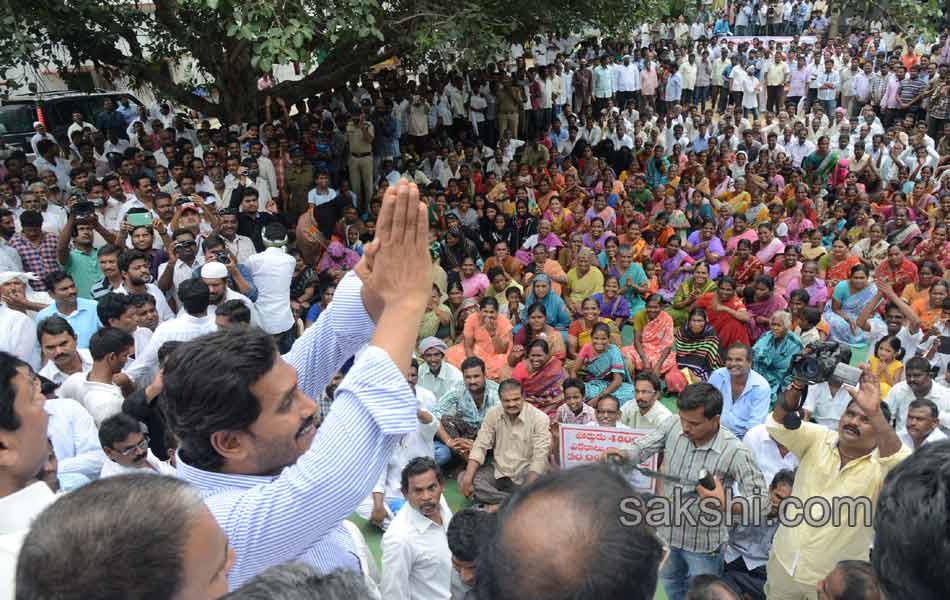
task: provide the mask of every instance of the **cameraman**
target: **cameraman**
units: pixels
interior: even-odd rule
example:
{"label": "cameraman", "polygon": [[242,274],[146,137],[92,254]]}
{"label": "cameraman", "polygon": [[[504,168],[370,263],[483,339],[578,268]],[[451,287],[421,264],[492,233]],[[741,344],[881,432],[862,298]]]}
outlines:
{"label": "cameraman", "polygon": [[[831,376],[828,380],[808,385],[806,396],[803,406],[805,412],[804,421],[814,419],[817,423],[831,430],[836,430],[841,417],[852,400],[851,396],[838,378]],[[851,356],[851,351],[848,346],[840,345],[837,354],[840,363],[850,364]],[[811,348],[806,348],[803,352],[811,352]]]}
{"label": "cameraman", "polygon": [[228,287],[245,296],[253,302],[257,302],[258,290],[247,266],[237,262],[236,258],[228,249],[224,240],[221,236],[213,234],[204,239],[202,243],[203,261],[193,269],[192,274],[194,278],[201,277],[201,270],[203,265],[213,262],[219,262],[225,266],[228,272],[227,281]]}
{"label": "cameraman", "polygon": [[[766,425],[771,436],[801,459],[791,494],[803,504],[813,498],[825,498],[827,507],[836,498],[869,499],[873,505],[887,473],[911,453],[890,425],[880,398],[880,382],[867,365],[863,365],[859,391],[848,391],[852,397],[834,432],[806,421],[796,428],[787,428],[784,420],[798,410],[804,386],[796,380],[785,392],[783,400],[776,404]],[[781,525],[775,537],[767,568],[766,594],[770,600],[813,599],[817,583],[828,573],[828,566],[843,560],[868,560],[873,534],[869,515],[856,504],[839,504],[840,512],[821,526],[813,526],[804,520],[795,526]],[[785,518],[800,518],[802,504],[786,508]],[[840,526],[843,520],[848,526]]]}

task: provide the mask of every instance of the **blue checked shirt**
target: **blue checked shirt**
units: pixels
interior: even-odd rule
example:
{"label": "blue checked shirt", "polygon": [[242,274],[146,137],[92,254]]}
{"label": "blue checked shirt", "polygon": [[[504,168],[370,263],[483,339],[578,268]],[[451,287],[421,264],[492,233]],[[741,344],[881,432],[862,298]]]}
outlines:
{"label": "blue checked shirt", "polygon": [[[238,558],[228,578],[232,590],[265,569],[290,560],[302,560],[327,573],[338,568],[359,570],[360,563],[350,535],[342,523],[370,493],[395,446],[404,434],[416,431],[416,399],[404,376],[382,349],[370,346],[358,356],[352,369],[337,389],[333,409],[321,425],[309,451],[277,476],[250,476],[210,472],[192,467],[178,458],[178,476],[198,487],[211,511],[228,536]],[[360,279],[351,272],[340,283],[333,302],[283,358],[297,370],[300,390],[316,399],[343,363],[370,339],[375,326],[362,305]]]}
{"label": "blue checked shirt", "polygon": [[462,384],[447,392],[438,400],[433,410],[434,418],[439,419],[444,416],[458,416],[468,423],[477,426],[481,425],[489,409],[499,404],[498,384],[493,381],[485,379],[484,401],[480,411],[476,405],[468,389]]}

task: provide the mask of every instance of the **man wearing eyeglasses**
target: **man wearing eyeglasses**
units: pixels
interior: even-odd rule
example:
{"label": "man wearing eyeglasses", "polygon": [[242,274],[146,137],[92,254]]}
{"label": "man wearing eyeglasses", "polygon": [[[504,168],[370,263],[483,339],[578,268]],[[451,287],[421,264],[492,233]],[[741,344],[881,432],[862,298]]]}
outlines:
{"label": "man wearing eyeglasses", "polygon": [[599,399],[596,406],[595,413],[597,424],[602,427],[629,429],[629,427],[620,421],[621,412],[619,400],[615,397],[608,394]]}
{"label": "man wearing eyeglasses", "polygon": [[173,255],[169,257],[168,261],[159,265],[157,285],[164,293],[171,289],[179,309],[181,305],[177,292],[179,285],[184,281],[192,278],[196,265],[198,245],[195,236],[190,230],[182,229],[175,229],[173,236]]}
{"label": "man wearing eyeglasses", "polygon": [[100,479],[130,473],[148,473],[175,476],[176,471],[174,467],[167,463],[159,460],[149,449],[149,438],[146,427],[134,418],[124,413],[118,413],[102,421],[99,431],[100,444],[109,460],[104,462],[100,474]]}

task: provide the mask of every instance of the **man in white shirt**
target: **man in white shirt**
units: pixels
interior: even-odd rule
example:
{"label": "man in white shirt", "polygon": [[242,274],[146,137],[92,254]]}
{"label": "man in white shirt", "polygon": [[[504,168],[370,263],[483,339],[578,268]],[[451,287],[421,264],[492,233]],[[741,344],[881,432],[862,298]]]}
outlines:
{"label": "man in white shirt", "polygon": [[33,123],[35,133],[30,140],[30,144],[33,152],[36,156],[40,156],[40,152],[38,150],[38,143],[43,140],[48,140],[55,143],[55,137],[48,133],[45,124],[38,121]]}
{"label": "man in white shirt", "polygon": [[149,448],[149,438],[146,427],[134,418],[124,413],[120,412],[104,420],[99,430],[99,440],[103,450],[108,459],[102,466],[100,478],[104,478],[133,473],[142,473],[175,476],[176,472],[175,467],[156,458]]}
{"label": "man in white shirt", "polygon": [[93,365],[93,359],[88,349],[77,349],[77,337],[72,328],[66,320],[58,316],[52,316],[40,322],[37,328],[39,340],[46,363],[38,374],[59,386],[71,375],[79,372],[86,373],[90,371]]}
{"label": "man in white shirt", "polygon": [[168,261],[158,266],[158,285],[160,289],[166,290],[171,289],[172,296],[179,302],[178,288],[182,282],[192,278],[194,269],[198,266],[197,259],[198,242],[193,232],[183,229],[177,229],[173,235],[174,246],[173,251],[173,256],[170,256]]}
{"label": "man in white shirt", "polygon": [[656,375],[648,371],[642,371],[636,375],[634,382],[635,392],[635,402],[626,402],[621,411],[620,418],[623,424],[632,429],[650,430],[655,429],[663,422],[672,416],[671,411],[659,401],[661,387],[660,382]]}
{"label": "man in white shirt", "polygon": [[0,332],[4,332],[0,337],[0,351],[7,352],[26,362],[36,369],[40,366],[40,351],[36,335],[36,327],[33,321],[25,313],[11,309],[0,301]]}
{"label": "man in white shirt", "polygon": [[912,401],[908,407],[906,422],[906,429],[898,431],[898,436],[904,445],[908,446],[911,450],[916,452],[925,444],[944,440],[948,437],[939,427],[939,410],[936,404],[929,400],[922,399]]}
{"label": "man in white shirt", "polygon": [[251,140],[249,147],[249,153],[252,158],[256,159],[259,170],[260,178],[267,182],[271,197],[278,198],[278,192],[276,174],[275,168],[272,161],[267,157],[262,155],[263,151],[263,144],[258,140]]}
{"label": "man in white shirt", "polygon": [[101,426],[102,422],[109,417],[121,411],[124,397],[120,388],[112,382],[114,377],[122,371],[134,349],[134,340],[130,334],[120,329],[105,326],[91,337],[89,350],[94,360],[93,366],[88,374],[76,373],[67,378],[57,392],[60,397],[71,398],[80,403],[92,416],[97,426]]}
{"label": "man in white shirt", "polygon": [[270,223],[264,228],[263,239],[266,247],[264,251],[248,258],[246,265],[258,289],[257,306],[260,312],[261,328],[270,335],[281,336],[277,343],[282,352],[288,351],[292,340],[288,340],[288,333],[295,323],[290,303],[289,290],[296,262],[284,249],[287,242],[287,229],[279,223]]}
{"label": "man in white shirt", "polygon": [[182,282],[179,292],[184,312],[173,319],[161,323],[156,329],[147,347],[124,372],[128,377],[138,385],[143,385],[153,379],[158,370],[158,351],[167,341],[189,341],[208,333],[216,332],[217,328],[214,319],[208,319],[208,308],[210,300],[210,292],[207,284],[198,277]]}
{"label": "man in white shirt", "polygon": [[771,483],[778,472],[785,469],[794,471],[799,463],[799,459],[784,446],[780,444],[772,438],[767,429],[765,424],[759,424],[749,429],[743,439],[743,443],[749,448],[762,474],[765,481]]}
{"label": "man in white shirt", "polygon": [[402,472],[411,460],[418,457],[434,458],[434,450],[433,439],[438,428],[438,423],[430,412],[436,401],[435,396],[429,391],[417,385],[419,363],[413,358],[407,377],[410,386],[416,394],[418,403],[417,413],[418,427],[416,431],[405,434],[393,452],[370,495],[358,508],[357,513],[384,531],[389,527],[392,518],[401,508],[405,501],[401,482]]}
{"label": "man in white shirt", "polygon": [[162,292],[151,280],[148,258],[139,250],[125,250],[119,255],[118,267],[123,279],[123,283],[115,289],[115,293],[130,295],[131,294],[148,294],[155,299],[155,306],[160,322],[168,321],[175,316]]}
{"label": "man in white shirt", "polygon": [[37,481],[37,476],[49,456],[47,437],[48,415],[44,408],[46,400],[35,374],[29,365],[9,353],[0,353],[0,600],[14,599],[14,578],[19,550],[32,520],[56,498],[45,482]]}
{"label": "man in white shirt", "polygon": [[447,349],[445,342],[436,337],[428,337],[421,340],[418,349],[418,355],[425,362],[419,366],[418,386],[431,392],[436,398],[440,398],[450,391],[461,389],[464,385],[463,376],[459,369],[444,360]]}
{"label": "man in white shirt", "polygon": [[61,485],[65,476],[71,477],[80,476],[80,480],[87,482],[98,478],[105,456],[100,445],[96,425],[90,413],[76,401],[68,398],[53,397],[46,400],[45,409],[49,416],[49,420],[47,432],[57,460],[57,472]]}
{"label": "man in white shirt", "polygon": [[930,363],[924,357],[914,357],[905,363],[905,380],[894,385],[884,399],[895,419],[895,429],[899,431],[906,429],[909,406],[914,400],[928,400],[934,403],[938,409],[939,426],[946,434],[950,429],[950,390],[933,380]]}
{"label": "man in white shirt", "polygon": [[250,313],[250,326],[255,327],[261,327],[260,318],[256,305],[245,295],[231,289],[227,284],[229,272],[225,265],[216,261],[211,261],[202,266],[200,271],[201,277],[208,286],[210,294],[210,303],[208,309],[209,318],[213,319],[219,306],[232,300],[238,300],[247,307]]}
{"label": "man in white shirt", "polygon": [[619,399],[607,393],[607,395],[601,396],[597,402],[595,409],[596,425],[603,427],[625,429],[630,428],[619,420],[621,413]]}
{"label": "man in white shirt", "polygon": [[382,575],[381,590],[383,598],[422,600],[444,600],[450,596],[452,565],[452,556],[447,543],[446,530],[453,515],[442,495],[442,476],[434,460],[428,457],[419,457],[412,460],[403,470],[401,478],[402,491],[408,502],[393,519],[382,540]]}
{"label": "man in white shirt", "polygon": [[817,423],[831,430],[836,430],[841,417],[852,400],[847,388],[839,381],[833,377],[829,381],[809,385],[803,408],[809,416],[813,417]]}

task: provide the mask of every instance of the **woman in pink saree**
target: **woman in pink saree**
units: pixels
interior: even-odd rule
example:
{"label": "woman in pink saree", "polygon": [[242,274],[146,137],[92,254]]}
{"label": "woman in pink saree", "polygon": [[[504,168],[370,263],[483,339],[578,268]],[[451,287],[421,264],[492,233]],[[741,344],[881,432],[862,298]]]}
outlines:
{"label": "woman in pink saree", "polygon": [[775,284],[773,278],[767,275],[763,275],[756,278],[753,285],[754,298],[752,302],[747,302],[746,307],[750,317],[748,324],[750,335],[750,339],[753,343],[762,335],[769,330],[771,317],[775,312],[786,309],[787,302],[781,294],[775,293]]}
{"label": "woman in pink saree", "polygon": [[647,300],[646,309],[647,321],[643,328],[636,333],[633,345],[621,349],[624,356],[637,371],[650,371],[665,381],[669,392],[677,393],[683,390],[688,382],[678,368],[673,345],[675,329],[673,319],[667,312],[661,310],[662,298],[659,294],[654,294]]}

